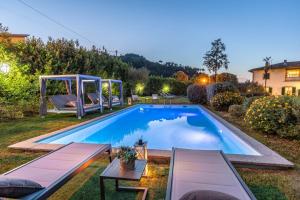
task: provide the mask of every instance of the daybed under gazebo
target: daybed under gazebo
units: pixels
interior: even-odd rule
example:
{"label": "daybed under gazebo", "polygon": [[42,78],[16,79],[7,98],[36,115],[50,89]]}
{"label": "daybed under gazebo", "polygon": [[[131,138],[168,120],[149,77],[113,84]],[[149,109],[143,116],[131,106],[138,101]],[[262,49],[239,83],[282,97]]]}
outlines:
{"label": "daybed under gazebo", "polygon": [[[107,84],[108,94],[108,98],[102,96],[102,105],[111,109],[112,109],[113,106],[122,105],[123,105],[123,91],[122,82],[121,80],[111,79],[101,79],[102,85]],[[90,99],[92,103],[97,104],[99,101],[99,99],[96,93],[88,93],[87,95],[89,99]],[[119,85],[119,95],[113,95],[112,92],[112,84],[114,83]]]}
{"label": "daybed under gazebo", "polygon": [[[76,113],[77,117],[80,118],[87,112],[98,110],[102,112],[103,108],[102,102],[102,78],[95,76],[76,74],[71,75],[45,75],[39,77],[40,81],[40,115],[45,116],[47,112],[62,113]],[[50,102],[54,105],[54,109],[48,110],[47,109],[46,88],[46,84],[47,80],[51,80],[64,81],[66,85],[67,94],[63,95],[54,95],[49,97]],[[84,99],[84,82],[94,82],[96,86],[96,91],[95,93],[100,101],[96,104],[85,104]],[[76,81],[76,95],[72,94],[72,81]]]}

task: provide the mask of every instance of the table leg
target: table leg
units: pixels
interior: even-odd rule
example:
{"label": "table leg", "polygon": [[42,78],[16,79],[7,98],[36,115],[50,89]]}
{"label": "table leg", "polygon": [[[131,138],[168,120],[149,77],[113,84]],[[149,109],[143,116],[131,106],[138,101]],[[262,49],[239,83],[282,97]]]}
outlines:
{"label": "table leg", "polygon": [[100,195],[101,199],[100,197],[101,200],[105,200],[105,192],[104,181],[103,177],[100,177]]}
{"label": "table leg", "polygon": [[119,191],[119,183],[118,179],[115,179],[115,190],[118,191]]}

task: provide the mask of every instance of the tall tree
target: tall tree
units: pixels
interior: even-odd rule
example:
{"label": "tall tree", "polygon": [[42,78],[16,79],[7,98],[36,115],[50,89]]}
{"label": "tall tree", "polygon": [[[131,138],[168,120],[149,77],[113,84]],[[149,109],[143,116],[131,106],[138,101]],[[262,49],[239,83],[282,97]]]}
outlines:
{"label": "tall tree", "polygon": [[226,54],[225,53],[226,48],[224,43],[222,42],[220,38],[218,39],[213,41],[211,44],[212,45],[211,50],[207,51],[204,57],[203,58],[204,60],[203,65],[206,66],[209,72],[213,72],[214,74],[215,80],[217,80],[217,72],[220,68],[225,67],[223,68],[228,69],[228,66],[229,62]]}
{"label": "tall tree", "polygon": [[7,47],[12,44],[10,42],[9,34],[8,30],[9,30],[7,26],[4,26],[1,22],[0,25],[0,43],[6,46]]}
{"label": "tall tree", "polygon": [[174,75],[176,79],[177,80],[183,82],[188,81],[189,77],[188,76],[185,72],[181,71],[177,71]]}
{"label": "tall tree", "polygon": [[270,68],[271,58],[272,57],[266,57],[262,60],[265,62],[264,71],[264,75],[263,77],[265,81],[265,85],[264,86],[266,91],[267,87],[267,79],[269,79],[269,74],[268,72]]}

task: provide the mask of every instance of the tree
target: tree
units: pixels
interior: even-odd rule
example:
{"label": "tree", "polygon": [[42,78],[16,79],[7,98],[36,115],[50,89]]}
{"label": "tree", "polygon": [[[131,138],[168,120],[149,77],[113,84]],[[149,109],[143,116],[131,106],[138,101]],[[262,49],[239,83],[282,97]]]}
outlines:
{"label": "tree", "polygon": [[9,30],[8,27],[4,26],[1,22],[0,24],[0,41],[4,46],[8,47],[11,43],[8,30]]}
{"label": "tree", "polygon": [[261,96],[266,94],[263,86],[258,84],[257,82],[252,82],[248,80],[248,81],[243,82],[238,84],[238,88],[240,93],[245,96]]}
{"label": "tree", "polygon": [[147,83],[149,76],[149,70],[143,67],[138,69],[131,67],[128,71],[128,83],[131,90],[131,94],[133,94],[133,88],[137,94],[142,94],[146,83]]}
{"label": "tree", "polygon": [[222,73],[217,75],[217,80],[215,81],[220,82],[230,82],[234,84],[235,85],[239,84],[238,83],[238,80],[236,75],[235,74],[227,73]]}
{"label": "tree", "polygon": [[170,77],[174,75],[177,71],[183,71],[190,77],[192,77],[196,72],[197,74],[198,69],[193,67],[180,65],[173,62],[169,62],[163,63],[162,61],[154,62],[148,60],[144,57],[139,55],[130,53],[131,54],[126,54],[120,57],[122,61],[127,63],[131,65],[132,67],[137,68],[145,67],[146,68],[150,71],[150,75],[155,76]]}
{"label": "tree", "polygon": [[177,80],[182,82],[187,81],[188,81],[188,77],[189,78],[187,74],[185,72],[181,71],[177,71],[175,74],[176,81]]}
{"label": "tree", "polygon": [[267,79],[269,79],[269,76],[268,72],[270,67],[271,57],[266,57],[262,60],[265,62],[264,71],[264,75],[263,77],[265,81],[265,85],[264,86],[266,91],[267,85]]}
{"label": "tree", "polygon": [[206,66],[209,71],[214,73],[215,81],[217,78],[217,72],[220,68],[225,67],[223,68],[228,69],[228,66],[229,62],[225,53],[226,48],[224,43],[220,40],[222,39],[216,39],[218,40],[214,40],[211,44],[212,45],[211,50],[206,52],[205,56],[203,58],[204,60],[203,65]]}
{"label": "tree", "polygon": [[192,79],[195,84],[204,85],[208,84],[209,82],[209,78],[208,74],[204,73],[201,72],[201,73],[196,74]]}
{"label": "tree", "polygon": [[0,33],[4,33],[3,32],[5,33],[8,32],[8,27],[4,26],[1,22],[0,25]]}

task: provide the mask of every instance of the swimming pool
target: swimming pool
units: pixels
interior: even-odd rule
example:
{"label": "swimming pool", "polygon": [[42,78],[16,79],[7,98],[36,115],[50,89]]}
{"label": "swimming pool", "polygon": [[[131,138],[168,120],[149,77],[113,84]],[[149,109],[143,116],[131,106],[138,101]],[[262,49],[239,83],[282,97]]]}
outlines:
{"label": "swimming pool", "polygon": [[199,106],[193,105],[137,105],[112,115],[57,134],[38,141],[38,143],[57,144],[67,144],[71,142],[92,143],[108,143],[115,147],[127,145],[131,146],[141,137],[148,142],[148,149],[170,150],[174,147],[191,149],[214,150],[222,150],[227,154],[260,155],[259,153],[220,122]]}

